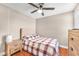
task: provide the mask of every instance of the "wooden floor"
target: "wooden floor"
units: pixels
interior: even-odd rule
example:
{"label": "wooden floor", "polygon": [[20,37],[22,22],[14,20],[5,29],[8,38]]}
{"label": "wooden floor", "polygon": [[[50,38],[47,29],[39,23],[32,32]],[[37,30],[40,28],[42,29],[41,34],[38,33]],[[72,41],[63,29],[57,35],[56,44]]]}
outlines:
{"label": "wooden floor", "polygon": [[60,48],[60,56],[68,56],[68,49],[62,48]]}
{"label": "wooden floor", "polygon": [[[22,52],[18,52],[13,55],[15,56],[31,56],[33,55],[25,51],[20,51]],[[64,48],[60,48],[60,56],[68,56],[68,50]]]}
{"label": "wooden floor", "polygon": [[23,50],[23,51],[18,52],[13,55],[14,56],[31,56],[33,55],[29,53]]}

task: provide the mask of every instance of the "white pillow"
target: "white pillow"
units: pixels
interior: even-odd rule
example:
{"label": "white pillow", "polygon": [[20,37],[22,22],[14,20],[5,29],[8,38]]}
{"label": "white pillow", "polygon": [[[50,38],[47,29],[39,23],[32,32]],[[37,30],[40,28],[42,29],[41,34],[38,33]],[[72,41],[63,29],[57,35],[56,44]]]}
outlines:
{"label": "white pillow", "polygon": [[25,39],[32,40],[30,39],[35,39],[41,37],[37,34],[31,34],[33,35],[29,35],[22,37]]}

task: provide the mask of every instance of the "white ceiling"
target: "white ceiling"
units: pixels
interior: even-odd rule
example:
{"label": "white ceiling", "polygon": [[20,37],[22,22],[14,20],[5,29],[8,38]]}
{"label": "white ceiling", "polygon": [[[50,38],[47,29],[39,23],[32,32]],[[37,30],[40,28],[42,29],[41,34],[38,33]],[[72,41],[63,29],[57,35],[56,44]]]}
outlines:
{"label": "white ceiling", "polygon": [[[72,11],[76,5],[77,4],[71,3],[46,3],[45,2],[44,7],[54,7],[56,9],[54,10],[47,10],[45,11],[44,9],[44,12],[45,16],[42,16],[40,13],[36,12],[32,14],[30,12],[36,9],[36,8],[26,3],[27,4],[23,3],[7,3],[9,4],[5,3],[7,4],[2,4],[10,8],[18,11],[28,16],[30,16],[36,19],[39,18],[45,17],[49,16],[59,14],[66,12]],[[34,4],[39,5],[37,3]]]}

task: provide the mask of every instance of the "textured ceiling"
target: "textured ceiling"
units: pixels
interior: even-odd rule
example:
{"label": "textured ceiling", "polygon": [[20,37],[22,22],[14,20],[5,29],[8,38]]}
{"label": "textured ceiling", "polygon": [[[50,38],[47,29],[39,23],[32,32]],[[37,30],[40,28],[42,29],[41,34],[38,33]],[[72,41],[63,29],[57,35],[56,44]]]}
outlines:
{"label": "textured ceiling", "polygon": [[[36,19],[39,18],[45,17],[49,16],[59,14],[66,12],[72,11],[76,5],[77,4],[71,3],[46,3],[45,2],[44,7],[54,7],[56,9],[54,10],[44,10],[44,12],[45,16],[42,16],[40,13],[36,12],[32,14],[30,12],[36,9],[36,8],[26,3],[27,4],[23,3],[7,3],[9,4],[5,3],[7,4],[2,4],[10,8],[18,11],[28,16],[30,16]],[[36,2],[35,5],[38,5]]]}

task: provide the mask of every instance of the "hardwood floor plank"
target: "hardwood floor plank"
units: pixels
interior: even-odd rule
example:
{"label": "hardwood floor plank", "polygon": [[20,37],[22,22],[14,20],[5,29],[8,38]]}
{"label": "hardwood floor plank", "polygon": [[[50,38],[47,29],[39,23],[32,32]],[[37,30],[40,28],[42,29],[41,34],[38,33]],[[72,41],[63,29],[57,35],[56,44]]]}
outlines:
{"label": "hardwood floor plank", "polygon": [[23,51],[15,53],[13,56],[31,56],[33,55],[29,53],[23,50]]}
{"label": "hardwood floor plank", "polygon": [[68,56],[68,49],[62,48],[58,49],[60,50],[60,56]]}
{"label": "hardwood floor plank", "polygon": [[[23,51],[15,53],[13,56],[33,56],[33,55],[23,50]],[[61,56],[68,56],[68,49],[63,48],[59,48],[60,57]]]}

